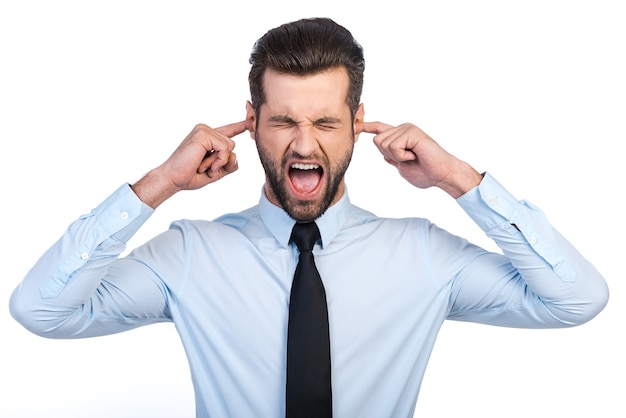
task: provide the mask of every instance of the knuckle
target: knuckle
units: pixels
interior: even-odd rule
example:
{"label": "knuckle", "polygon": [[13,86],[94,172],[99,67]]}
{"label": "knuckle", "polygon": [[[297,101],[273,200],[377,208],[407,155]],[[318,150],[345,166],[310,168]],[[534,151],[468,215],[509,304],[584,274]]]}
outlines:
{"label": "knuckle", "polygon": [[199,123],[194,126],[194,132],[206,131],[210,130],[209,126],[206,126],[208,125],[201,123]]}

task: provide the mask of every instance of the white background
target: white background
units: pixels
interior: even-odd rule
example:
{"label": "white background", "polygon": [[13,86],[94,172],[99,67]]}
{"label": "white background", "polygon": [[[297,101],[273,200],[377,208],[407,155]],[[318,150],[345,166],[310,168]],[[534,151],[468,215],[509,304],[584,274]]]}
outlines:
{"label": "white background", "polygon": [[[609,305],[593,322],[565,330],[516,330],[449,322],[443,327],[423,383],[415,414],[421,417],[479,416],[490,417],[626,417],[624,402],[624,261],[623,146],[626,139],[625,15],[619,1],[395,1],[369,2],[221,1],[1,1],[0,6],[0,145],[2,245],[0,376],[0,417],[194,417],[193,395],[185,356],[172,325],[158,325],[119,335],[86,340],[53,341],[31,335],[9,317],[8,296],[42,252],[58,238],[70,222],[93,207],[124,182],[133,182],[165,159],[198,121],[216,126],[244,119],[249,55],[253,42],[270,28],[302,17],[329,16],[350,29],[366,50],[366,74],[363,98],[367,119],[394,124],[410,121],[420,126],[445,147],[480,170],[488,170],[516,196],[540,205],[554,224],[605,276],[612,292]],[[422,216],[483,246],[494,247],[451,199],[439,190],[420,191],[409,187],[377,153],[369,135],[361,135],[347,179],[352,201],[382,216]],[[180,194],[164,204],[128,246],[132,248],[164,229],[176,218],[210,218],[256,204],[263,179],[253,141],[245,134],[236,138],[240,170],[221,182],[199,191]]]}

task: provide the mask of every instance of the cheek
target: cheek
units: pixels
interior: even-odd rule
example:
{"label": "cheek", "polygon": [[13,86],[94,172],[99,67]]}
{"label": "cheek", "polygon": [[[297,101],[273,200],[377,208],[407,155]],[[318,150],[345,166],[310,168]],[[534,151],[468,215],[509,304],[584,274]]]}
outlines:
{"label": "cheek", "polygon": [[288,147],[289,141],[289,133],[272,129],[260,129],[256,131],[256,139],[257,145],[262,147],[269,152],[278,152],[285,149]]}
{"label": "cheek", "polygon": [[331,159],[336,158],[343,159],[344,155],[352,152],[355,142],[351,134],[347,133],[343,133],[340,135],[320,135],[320,145],[324,153]]}

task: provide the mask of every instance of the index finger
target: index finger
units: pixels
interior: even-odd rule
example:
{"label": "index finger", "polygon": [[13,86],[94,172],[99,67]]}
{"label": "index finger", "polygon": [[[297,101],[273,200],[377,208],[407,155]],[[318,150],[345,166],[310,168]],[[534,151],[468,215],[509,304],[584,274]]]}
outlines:
{"label": "index finger", "polygon": [[249,129],[248,126],[248,119],[242,121],[222,126],[215,129],[219,132],[228,137],[231,138],[244,132]]}
{"label": "index finger", "polygon": [[394,127],[393,126],[380,122],[362,122],[360,125],[360,132],[375,134],[377,135],[386,131]]}

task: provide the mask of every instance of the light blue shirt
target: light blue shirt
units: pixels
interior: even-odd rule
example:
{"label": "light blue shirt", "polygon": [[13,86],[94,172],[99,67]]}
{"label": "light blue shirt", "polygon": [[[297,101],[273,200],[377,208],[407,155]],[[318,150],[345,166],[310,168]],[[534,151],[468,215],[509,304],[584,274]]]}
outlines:
{"label": "light blue shirt", "polygon": [[[411,417],[431,350],[443,321],[449,319],[513,327],[564,327],[580,324],[594,317],[605,305],[609,294],[602,276],[548,222],[543,214],[528,202],[517,201],[487,173],[481,184],[457,200],[470,217],[498,244],[504,254],[490,253],[441,229],[423,218],[382,219],[351,204],[346,194],[317,221],[322,239],[313,252],[327,292],[331,339],[333,405],[335,417]],[[297,261],[297,249],[288,242],[294,221],[262,195],[258,205],[240,213],[226,215],[214,221],[174,221],[170,229],[120,259],[125,243],[154,212],[137,198],[128,185],[124,185],[95,209],[70,225],[66,233],[39,260],[11,297],[11,314],[27,328],[40,335],[55,338],[78,338],[114,333],[157,322],[174,322],[188,355],[195,391],[198,417],[284,417],[287,319],[291,280]]]}

